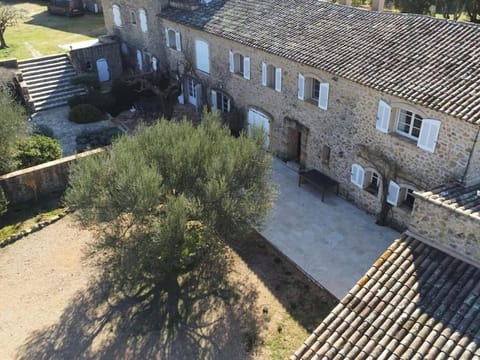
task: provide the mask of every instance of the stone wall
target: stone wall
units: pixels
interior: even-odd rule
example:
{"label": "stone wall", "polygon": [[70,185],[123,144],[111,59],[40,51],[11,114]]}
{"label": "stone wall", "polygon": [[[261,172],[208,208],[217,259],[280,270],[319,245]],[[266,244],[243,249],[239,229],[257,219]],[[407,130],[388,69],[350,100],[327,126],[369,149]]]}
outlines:
{"label": "stone wall", "polygon": [[10,204],[16,204],[30,201],[34,201],[38,199],[49,195],[49,194],[61,192],[65,190],[68,182],[68,178],[69,168],[71,164],[79,159],[104,151],[104,149],[97,149],[56,160],[39,165],[0,176],[0,185],[3,189]]}
{"label": "stone wall", "polygon": [[108,64],[111,79],[119,78],[122,75],[123,69],[120,53],[119,43],[105,37],[100,39],[99,43],[93,46],[71,50],[69,54],[72,64],[77,72],[77,73],[86,72],[91,72],[96,71],[96,61],[102,58],[105,58]]}
{"label": "stone wall", "polygon": [[[370,212],[376,213],[380,207],[379,195],[374,195],[353,185],[350,181],[352,163],[359,163],[367,169],[378,170],[368,161],[359,157],[358,145],[362,144],[386,153],[398,166],[400,170],[395,180],[399,185],[420,189],[426,189],[460,178],[464,175],[470,152],[475,141],[477,126],[426,108],[410,104],[403,100],[322,71],[194,29],[161,19],[162,26],[179,30],[182,35],[182,53],[172,49],[162,49],[169,62],[166,69],[182,69],[186,63],[195,63],[194,44],[195,39],[202,39],[210,43],[210,75],[197,71],[193,75],[210,88],[203,90],[209,95],[211,87],[222,91],[231,96],[236,107],[246,112],[251,106],[271,116],[270,133],[271,151],[283,158],[289,155],[289,132],[293,125],[305,129],[302,134],[302,161],[308,168],[316,168],[340,181],[342,194]],[[412,108],[425,117],[442,121],[438,142],[434,154],[421,149],[413,141],[394,133],[384,134],[375,128],[378,102],[381,98],[392,106]],[[315,104],[298,100],[298,72],[329,83],[330,87],[328,111],[322,110]],[[282,93],[261,85],[262,61],[282,68]],[[251,80],[246,80],[242,77],[229,72],[229,49],[251,58]],[[392,209],[389,218],[400,227],[409,223],[410,208],[400,206]],[[331,150],[328,163],[322,158],[325,145]]]}
{"label": "stone wall", "polygon": [[0,67],[4,67],[10,69],[17,69],[18,67],[18,62],[16,58],[12,58],[14,59],[10,59],[2,60],[0,62]]}
{"label": "stone wall", "polygon": [[458,210],[437,204],[430,200],[421,197],[417,197],[412,215],[409,231],[423,241],[452,255],[480,267],[480,219],[478,216],[470,215]]}
{"label": "stone wall", "polygon": [[[195,39],[202,39],[210,45],[210,74],[196,71],[190,75],[203,85],[204,99],[208,105],[211,89],[221,91],[231,97],[234,106],[246,115],[249,108],[255,108],[270,117],[270,151],[283,158],[288,158],[292,150],[295,131],[300,132],[301,150],[300,162],[309,168],[316,168],[340,181],[342,194],[369,212],[376,213],[380,207],[380,197],[357,187],[350,182],[352,164],[358,163],[366,169],[379,171],[369,160],[359,157],[359,144],[385,154],[398,165],[399,171],[394,180],[401,186],[420,190],[426,189],[464,177],[466,169],[475,141],[478,126],[383,93],[323,71],[294,62],[278,56],[160,18],[153,19],[149,16],[149,34],[142,33],[136,25],[124,24],[121,28],[113,25],[111,2],[105,1],[106,24],[110,33],[116,34],[132,48],[148,50],[158,56],[160,69],[173,75],[195,63],[194,45]],[[411,109],[426,118],[441,120],[440,133],[434,154],[418,148],[415,142],[394,132],[385,134],[377,130],[375,126],[379,99],[389,103],[393,109],[400,108]],[[330,84],[328,110],[322,110],[315,104],[297,98],[299,72]],[[246,80],[242,77],[229,72],[229,50],[251,58],[251,80]],[[262,62],[282,68],[282,91],[278,92],[261,84]],[[171,28],[181,33],[182,52],[165,47],[165,28]],[[401,206],[392,208],[389,218],[400,226],[408,224],[411,210]],[[148,14],[161,10],[143,0],[138,3],[121,0],[117,2],[125,15],[133,6],[147,9]],[[329,156],[325,159],[326,148]]]}

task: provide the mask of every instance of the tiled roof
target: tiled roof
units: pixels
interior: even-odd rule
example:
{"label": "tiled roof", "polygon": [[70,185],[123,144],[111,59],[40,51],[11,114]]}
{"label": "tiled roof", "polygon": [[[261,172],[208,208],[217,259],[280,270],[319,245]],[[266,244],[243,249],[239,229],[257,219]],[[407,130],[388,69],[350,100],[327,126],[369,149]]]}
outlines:
{"label": "tiled roof", "polygon": [[227,0],[213,2],[194,11],[169,8],[162,11],[160,17],[192,27],[317,68],[373,88],[408,100],[473,123],[480,124],[480,25],[464,23],[418,15],[381,13],[333,4],[317,0]]}
{"label": "tiled roof", "polygon": [[480,218],[480,183],[478,184],[466,187],[460,184],[455,184],[445,185],[438,187],[433,190],[425,192],[417,192],[416,195],[436,203],[475,217]]}
{"label": "tiled roof", "polygon": [[393,243],[391,247],[382,255],[368,272],[330,314],[292,357],[292,359],[424,359],[471,359],[480,357],[480,269],[459,260],[413,238],[404,235]]}

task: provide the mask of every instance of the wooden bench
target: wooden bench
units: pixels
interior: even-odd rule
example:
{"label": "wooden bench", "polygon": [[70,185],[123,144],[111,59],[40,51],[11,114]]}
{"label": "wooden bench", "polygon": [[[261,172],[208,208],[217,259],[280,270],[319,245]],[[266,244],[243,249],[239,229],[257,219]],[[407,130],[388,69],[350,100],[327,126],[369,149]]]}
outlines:
{"label": "wooden bench", "polygon": [[321,191],[321,201],[324,202],[324,195],[326,190],[335,186],[336,188],[336,195],[340,194],[339,193],[339,182],[335,180],[315,169],[308,170],[299,170],[299,181],[298,186],[300,187],[305,180]]}

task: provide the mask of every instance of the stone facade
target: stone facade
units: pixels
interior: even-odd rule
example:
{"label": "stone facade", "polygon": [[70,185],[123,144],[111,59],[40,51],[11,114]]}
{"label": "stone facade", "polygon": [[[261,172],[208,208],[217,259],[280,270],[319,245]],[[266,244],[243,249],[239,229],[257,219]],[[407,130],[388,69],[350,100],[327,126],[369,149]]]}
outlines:
{"label": "stone facade", "polygon": [[411,221],[409,227],[409,231],[427,243],[456,257],[480,267],[480,216],[468,214],[453,207],[445,206],[441,205],[422,196],[417,196]]}
{"label": "stone facade", "polygon": [[[478,126],[421,106],[411,104],[406,101],[334,75],[248,46],[164,19],[151,16],[161,11],[161,2],[148,6],[146,1],[134,4],[130,1],[116,1],[124,13],[128,13],[133,6],[148,9],[148,18],[152,20],[148,34],[143,34],[135,26],[127,25],[120,27],[114,25],[112,17],[112,2],[105,0],[104,5],[107,28],[111,34],[115,34],[131,47],[149,51],[159,58],[160,70],[175,75],[179,73],[194,78],[194,82],[202,85],[203,104],[211,106],[211,89],[223,93],[231,99],[232,106],[244,113],[246,119],[249,108],[259,110],[270,119],[270,150],[279,157],[297,160],[308,168],[315,168],[340,181],[341,194],[369,212],[376,213],[380,207],[380,195],[373,194],[352,184],[350,180],[353,164],[361,165],[368,175],[370,170],[381,173],[371,162],[360,154],[360,144],[385,155],[398,166],[398,173],[393,180],[402,187],[418,190],[465,178],[468,170],[473,173],[478,172],[480,164],[477,159],[471,160],[472,148],[478,153],[479,146],[475,146]],[[434,153],[419,148],[415,142],[393,131],[396,114],[399,108],[413,111],[425,118],[442,121]],[[328,110],[322,110],[315,104],[298,99],[298,73],[329,84]],[[262,62],[282,69],[282,79],[281,92],[262,85]],[[198,38],[209,44],[209,73],[187,70],[195,67],[195,42]],[[229,71],[229,50],[250,58],[250,80]],[[380,99],[392,106],[392,124],[390,133],[386,134],[376,129],[376,118]],[[388,220],[403,228],[409,221],[411,209],[406,206],[392,207]],[[172,29],[180,33],[182,51],[165,47],[165,29]],[[183,86],[186,94],[189,85],[184,81]]]}
{"label": "stone facade", "polygon": [[111,79],[119,78],[123,72],[123,67],[120,52],[120,47],[118,42],[112,39],[108,37],[101,37],[98,44],[92,46],[69,50],[69,56],[74,67],[77,73],[96,71],[96,62],[100,59],[104,59],[108,62],[108,67]]}

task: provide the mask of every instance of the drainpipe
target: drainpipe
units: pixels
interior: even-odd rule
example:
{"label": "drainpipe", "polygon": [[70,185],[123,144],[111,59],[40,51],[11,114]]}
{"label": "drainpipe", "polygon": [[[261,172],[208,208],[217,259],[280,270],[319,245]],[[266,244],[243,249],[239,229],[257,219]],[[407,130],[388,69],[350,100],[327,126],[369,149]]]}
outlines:
{"label": "drainpipe", "polygon": [[480,135],[480,127],[479,125],[472,149],[469,155],[466,168],[464,174],[462,178],[462,182],[465,186],[466,184],[466,179],[471,162],[472,156],[473,158],[474,151],[479,141]]}

